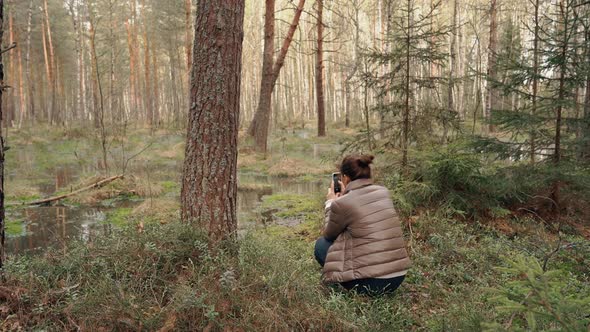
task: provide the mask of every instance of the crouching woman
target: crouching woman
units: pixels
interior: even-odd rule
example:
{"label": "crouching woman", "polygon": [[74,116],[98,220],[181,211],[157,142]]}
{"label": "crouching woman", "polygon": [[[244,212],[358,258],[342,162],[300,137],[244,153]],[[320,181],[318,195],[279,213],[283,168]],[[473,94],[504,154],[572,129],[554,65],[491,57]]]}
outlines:
{"label": "crouching woman", "polygon": [[402,283],[411,264],[407,251],[399,218],[395,210],[388,190],[384,187],[373,184],[371,177],[371,166],[374,156],[347,156],[340,165],[342,194],[334,192],[333,182],[327,196],[326,209],[326,221],[322,236],[317,241],[315,247],[315,258],[323,268],[323,280],[327,283],[339,283],[347,290],[353,289],[362,294],[377,295],[394,292]]}

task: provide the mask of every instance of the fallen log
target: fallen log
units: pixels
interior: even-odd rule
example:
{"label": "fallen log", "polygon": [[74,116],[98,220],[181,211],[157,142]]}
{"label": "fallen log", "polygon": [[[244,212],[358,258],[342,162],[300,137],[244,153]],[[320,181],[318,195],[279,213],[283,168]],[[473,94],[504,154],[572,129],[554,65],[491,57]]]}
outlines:
{"label": "fallen log", "polygon": [[93,189],[101,187],[104,185],[124,177],[123,175],[119,175],[111,177],[99,181],[93,184],[83,188],[74,191],[69,193],[53,197],[38,200],[26,203],[23,203],[23,205],[47,205],[53,202],[61,200]]}

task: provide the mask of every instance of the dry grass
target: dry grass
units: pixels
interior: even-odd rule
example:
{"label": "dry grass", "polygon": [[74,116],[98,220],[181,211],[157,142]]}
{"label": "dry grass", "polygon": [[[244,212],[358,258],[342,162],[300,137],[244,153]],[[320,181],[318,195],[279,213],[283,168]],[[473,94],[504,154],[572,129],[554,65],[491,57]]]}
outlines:
{"label": "dry grass", "polygon": [[308,175],[318,175],[330,173],[333,168],[328,165],[314,165],[307,161],[301,159],[293,158],[283,158],[270,167],[267,173],[272,176],[287,177],[294,177]]}
{"label": "dry grass", "polygon": [[132,214],[134,218],[141,219],[149,218],[150,219],[157,220],[163,224],[167,223],[173,220],[178,220],[180,217],[179,212],[180,208],[180,204],[177,200],[164,198],[160,198],[158,199],[148,199],[133,209]]}

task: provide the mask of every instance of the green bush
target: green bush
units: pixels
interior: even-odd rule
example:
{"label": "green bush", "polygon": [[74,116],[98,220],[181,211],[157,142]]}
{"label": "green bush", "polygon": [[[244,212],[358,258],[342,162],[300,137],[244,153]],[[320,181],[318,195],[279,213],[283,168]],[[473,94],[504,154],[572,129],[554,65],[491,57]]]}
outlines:
{"label": "green bush", "polygon": [[392,190],[394,199],[399,210],[408,216],[420,208],[437,208],[451,215],[462,215],[468,217],[488,216],[501,217],[511,213],[510,211],[523,206],[532,206],[536,209],[543,207],[552,208],[551,201],[547,198],[554,183],[560,183],[562,194],[562,207],[568,207],[577,204],[582,206],[586,204],[590,193],[590,173],[587,168],[566,162],[557,167],[551,163],[544,162],[533,165],[522,163],[509,164],[490,160],[486,155],[474,154],[461,145],[456,145],[440,150],[419,152],[412,161],[409,175],[403,177],[397,170],[390,170],[385,182]]}
{"label": "green bush", "polygon": [[393,189],[393,195],[399,209],[408,214],[420,207],[439,207],[443,208],[452,214],[469,215],[476,215],[488,212],[495,208],[499,207],[497,198],[495,194],[497,182],[493,173],[493,168],[484,167],[482,160],[477,156],[451,148],[443,150],[421,153],[413,160],[411,174],[407,177],[396,175],[390,176],[388,183]]}
{"label": "green bush", "polygon": [[580,283],[575,278],[560,270],[544,271],[539,262],[535,259],[520,255],[510,261],[507,267],[497,269],[511,276],[513,280],[498,288],[491,290],[495,296],[490,300],[496,304],[496,310],[504,322],[493,322],[485,325],[488,330],[493,331],[586,331],[590,323],[589,311],[590,307],[590,289],[587,284]]}

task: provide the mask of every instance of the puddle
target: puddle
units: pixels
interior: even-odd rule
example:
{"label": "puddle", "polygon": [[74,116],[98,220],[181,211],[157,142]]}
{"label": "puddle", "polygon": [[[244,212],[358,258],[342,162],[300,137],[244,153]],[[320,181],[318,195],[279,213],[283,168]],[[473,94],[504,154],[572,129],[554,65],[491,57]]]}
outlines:
{"label": "puddle", "polygon": [[[15,226],[16,231],[8,235],[6,241],[6,252],[11,253],[19,253],[30,250],[37,251],[51,246],[56,247],[62,246],[69,240],[74,239],[89,241],[102,234],[108,234],[115,226],[105,222],[107,213],[121,207],[133,207],[137,202],[124,202],[119,202],[114,206],[88,206],[74,207],[70,206],[30,207],[22,209],[8,209],[7,214],[7,220],[18,221],[21,226]],[[260,217],[255,211],[263,196],[267,195],[284,193],[303,194],[314,194],[325,189],[327,180],[320,178],[316,181],[300,181],[292,179],[274,177],[252,173],[239,173],[240,184],[250,184],[252,188],[238,190],[238,220],[241,227]],[[54,183],[40,185],[45,195],[49,195],[62,188],[66,187],[74,181],[78,180],[77,174],[68,168],[59,168],[55,170]],[[271,216],[268,216],[270,222]],[[178,197],[179,193],[174,196]]]}

